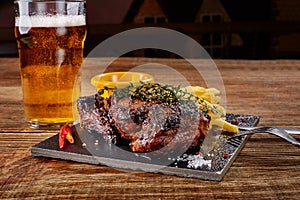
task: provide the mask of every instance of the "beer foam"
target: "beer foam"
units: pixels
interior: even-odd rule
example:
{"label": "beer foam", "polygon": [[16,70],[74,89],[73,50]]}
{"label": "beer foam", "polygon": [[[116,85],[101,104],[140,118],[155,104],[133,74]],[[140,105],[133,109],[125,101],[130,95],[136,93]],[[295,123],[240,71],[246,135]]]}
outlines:
{"label": "beer foam", "polygon": [[35,16],[24,16],[16,17],[15,21],[15,25],[21,27],[62,27],[79,26],[86,25],[86,20],[84,15],[63,15],[43,16],[37,15]]}

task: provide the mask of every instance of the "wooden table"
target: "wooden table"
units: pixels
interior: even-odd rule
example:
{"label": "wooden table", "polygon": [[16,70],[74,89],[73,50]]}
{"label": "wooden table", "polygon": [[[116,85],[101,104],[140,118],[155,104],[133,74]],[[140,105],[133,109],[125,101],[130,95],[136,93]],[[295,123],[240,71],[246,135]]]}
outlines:
{"label": "wooden table", "polygon": [[[46,158],[34,157],[30,156],[30,147],[54,135],[58,131],[44,130],[34,130],[27,128],[23,117],[22,92],[17,58],[0,58],[0,65],[0,199],[22,198],[37,199],[51,198],[70,199],[86,198],[113,199],[197,199],[205,198],[214,199],[241,199],[245,198],[274,199],[298,199],[300,195],[300,149],[274,136],[266,134],[259,134],[251,137],[221,182],[207,181],[196,179],[149,173],[133,173],[107,167]],[[227,105],[227,112],[243,114],[257,115],[261,117],[260,125],[269,126],[292,127],[300,127],[300,60],[214,60],[223,78],[226,91]],[[193,84],[197,82],[186,61],[174,59],[120,58],[110,65],[108,71],[124,70],[147,63],[158,63],[175,68],[190,79]],[[101,65],[102,61],[98,59],[97,63]],[[294,137],[300,140],[300,134]]]}

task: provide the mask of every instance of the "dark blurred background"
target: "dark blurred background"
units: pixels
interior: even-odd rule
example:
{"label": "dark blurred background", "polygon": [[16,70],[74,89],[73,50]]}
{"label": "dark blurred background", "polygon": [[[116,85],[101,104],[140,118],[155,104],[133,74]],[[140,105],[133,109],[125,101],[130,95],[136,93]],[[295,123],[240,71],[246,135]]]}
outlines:
{"label": "dark blurred background", "polygon": [[[187,1],[181,0],[87,0],[87,19],[88,33],[85,45],[85,56],[97,45],[107,38],[117,33],[137,27],[151,26],[164,27],[179,31],[191,37],[201,44],[213,58],[232,59],[300,59],[300,49],[299,45],[300,37],[300,0],[294,0],[189,0]],[[0,56],[13,57],[17,57],[17,48],[15,43],[13,30],[14,22],[14,8],[12,0],[1,0],[0,5]],[[171,53],[158,50],[149,49],[145,49],[129,53],[123,56],[165,57],[177,57]]]}

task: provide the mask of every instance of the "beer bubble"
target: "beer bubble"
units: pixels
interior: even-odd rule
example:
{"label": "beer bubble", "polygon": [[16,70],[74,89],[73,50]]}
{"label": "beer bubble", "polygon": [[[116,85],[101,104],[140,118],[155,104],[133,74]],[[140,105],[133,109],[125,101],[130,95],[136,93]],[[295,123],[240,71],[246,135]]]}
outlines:
{"label": "beer bubble", "polygon": [[65,35],[67,33],[67,29],[64,27],[58,27],[56,30],[57,35],[60,36]]}
{"label": "beer bubble", "polygon": [[58,49],[57,52],[57,61],[59,66],[61,66],[63,62],[65,59],[65,50],[63,49]]}

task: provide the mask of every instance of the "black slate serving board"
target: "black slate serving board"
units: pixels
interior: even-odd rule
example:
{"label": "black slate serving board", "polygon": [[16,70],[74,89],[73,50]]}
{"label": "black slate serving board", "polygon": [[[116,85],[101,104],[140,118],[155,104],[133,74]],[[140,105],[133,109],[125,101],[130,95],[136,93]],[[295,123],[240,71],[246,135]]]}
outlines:
{"label": "black slate serving board", "polygon": [[[73,161],[98,165],[104,165],[115,168],[129,170],[157,173],[187,177],[197,178],[206,180],[221,181],[229,168],[245,144],[248,138],[248,136],[237,138],[233,141],[228,142],[225,135],[219,136],[219,141],[215,147],[206,158],[200,154],[189,154],[185,153],[181,155],[176,155],[172,156],[172,153],[166,156],[160,156],[144,153],[133,153],[127,148],[108,143],[99,135],[84,129],[77,125],[71,127],[74,140],[74,144],[70,144],[67,142],[66,146],[61,150],[59,149],[58,142],[58,134],[51,137],[35,145],[31,149],[32,156],[39,156]],[[257,125],[259,121],[259,117],[255,116],[232,114],[228,114],[225,120],[230,121],[236,119],[240,121],[240,125],[247,126],[253,126]]]}

